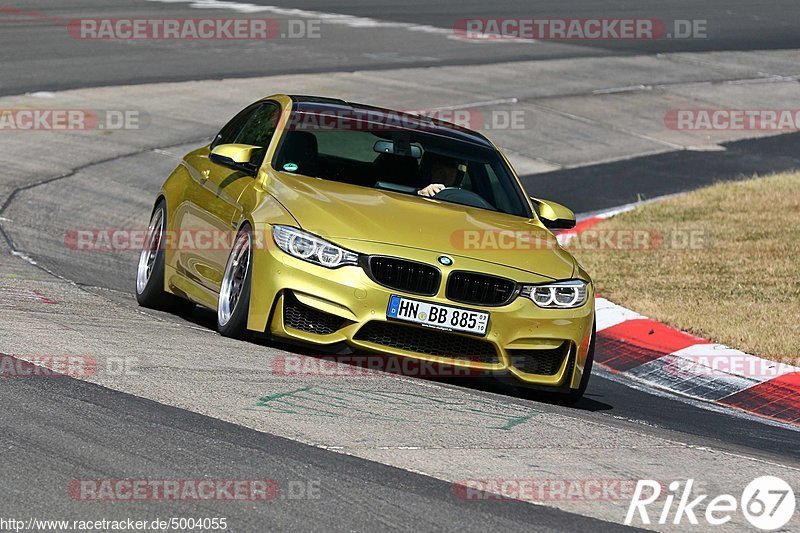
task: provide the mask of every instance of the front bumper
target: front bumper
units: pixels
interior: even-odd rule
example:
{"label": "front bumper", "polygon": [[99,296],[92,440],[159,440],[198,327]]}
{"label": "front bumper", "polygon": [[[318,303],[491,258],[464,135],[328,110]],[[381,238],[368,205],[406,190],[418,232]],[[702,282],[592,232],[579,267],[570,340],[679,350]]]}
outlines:
{"label": "front bumper", "polygon": [[[542,309],[526,298],[518,297],[506,305],[498,307],[471,306],[451,301],[445,297],[445,283],[430,297],[408,294],[377,284],[358,266],[347,266],[336,269],[328,269],[288,256],[271,243],[254,251],[253,274],[248,329],[292,341],[321,346],[347,345],[356,350],[388,354],[493,373],[512,375],[520,383],[544,388],[575,389],[579,387],[589,348],[594,319],[594,295],[590,292],[586,305],[575,309]],[[403,322],[387,321],[386,314],[389,298],[394,294],[436,303],[490,312],[488,328],[485,337],[436,330]],[[450,270],[469,270],[510,278],[522,283],[541,283],[549,280],[518,270],[458,256],[455,267],[440,267],[445,280]],[[366,254],[394,256],[434,265],[439,253],[372,243],[358,243],[352,247]]]}

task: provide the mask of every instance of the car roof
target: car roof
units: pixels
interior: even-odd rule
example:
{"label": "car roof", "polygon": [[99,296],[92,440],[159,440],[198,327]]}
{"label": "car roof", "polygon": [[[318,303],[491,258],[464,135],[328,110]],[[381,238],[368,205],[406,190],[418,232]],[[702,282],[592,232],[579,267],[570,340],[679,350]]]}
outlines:
{"label": "car roof", "polygon": [[418,128],[431,133],[457,140],[471,143],[494,150],[495,148],[489,140],[478,132],[446,121],[413,113],[346,101],[341,99],[303,95],[287,95],[293,102],[293,111],[304,113],[323,113],[328,111],[332,114],[341,113],[343,109],[354,116],[365,115],[367,119],[378,118],[382,115],[395,118],[400,117],[404,124],[408,124],[411,129]]}

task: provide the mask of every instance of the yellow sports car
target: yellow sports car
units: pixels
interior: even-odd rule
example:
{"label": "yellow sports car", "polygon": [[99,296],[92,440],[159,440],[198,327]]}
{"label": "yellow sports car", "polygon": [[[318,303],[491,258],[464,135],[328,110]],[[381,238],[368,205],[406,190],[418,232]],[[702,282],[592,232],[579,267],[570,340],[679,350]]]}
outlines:
{"label": "yellow sports car", "polygon": [[567,402],[579,399],[587,388],[594,352],[594,293],[591,279],[571,255],[561,248],[550,230],[574,227],[574,213],[557,203],[528,197],[504,155],[481,134],[443,121],[329,98],[273,95],[248,106],[223,127],[212,143],[187,154],[163,185],[156,201],[137,271],[136,292],[140,305],[184,311],[197,303],[216,311],[219,333],[238,338],[253,333],[332,349],[395,355],[516,378],[518,384],[550,391]]}

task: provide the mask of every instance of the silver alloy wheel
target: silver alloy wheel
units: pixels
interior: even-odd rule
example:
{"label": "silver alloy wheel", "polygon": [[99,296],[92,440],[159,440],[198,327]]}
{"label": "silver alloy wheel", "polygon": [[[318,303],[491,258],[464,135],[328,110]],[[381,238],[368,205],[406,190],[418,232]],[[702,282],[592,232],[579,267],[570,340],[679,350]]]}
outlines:
{"label": "silver alloy wheel", "polygon": [[249,232],[242,232],[238,237],[228,260],[222,282],[218,305],[218,325],[225,326],[230,320],[240,299],[249,267],[250,257],[251,240]]}
{"label": "silver alloy wheel", "polygon": [[156,260],[160,249],[163,232],[163,209],[158,209],[153,215],[148,230],[146,241],[140,255],[137,271],[136,285],[137,293],[142,294],[146,287],[153,271]]}

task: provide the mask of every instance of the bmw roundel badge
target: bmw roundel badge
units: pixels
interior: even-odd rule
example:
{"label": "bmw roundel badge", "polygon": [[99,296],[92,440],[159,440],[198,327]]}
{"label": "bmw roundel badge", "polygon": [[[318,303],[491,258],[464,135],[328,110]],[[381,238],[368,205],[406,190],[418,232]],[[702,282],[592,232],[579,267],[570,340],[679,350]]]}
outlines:
{"label": "bmw roundel badge", "polygon": [[447,256],[443,255],[438,257],[438,262],[443,265],[445,266],[449,266],[453,264],[453,259]]}

